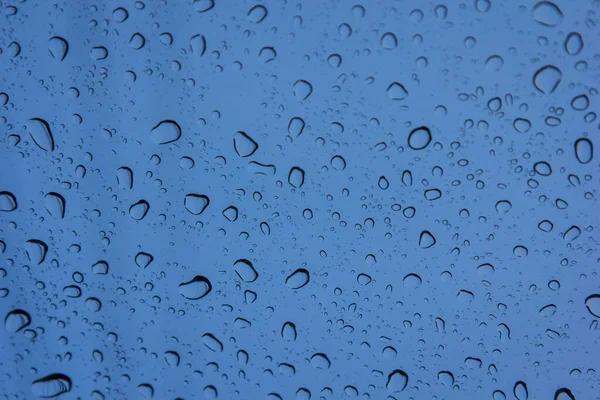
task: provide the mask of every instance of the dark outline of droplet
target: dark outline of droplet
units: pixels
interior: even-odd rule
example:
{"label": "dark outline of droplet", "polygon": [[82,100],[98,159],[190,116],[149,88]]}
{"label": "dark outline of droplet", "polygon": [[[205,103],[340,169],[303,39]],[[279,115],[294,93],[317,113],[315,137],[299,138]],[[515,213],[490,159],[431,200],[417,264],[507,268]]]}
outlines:
{"label": "dark outline of droplet", "polygon": [[[292,187],[297,188],[301,188],[303,185],[305,181],[305,171],[301,168],[297,166],[295,166],[291,168],[288,175],[288,182]],[[300,171],[302,175],[302,179],[300,184],[301,185],[297,186],[291,183],[290,179],[292,175],[292,173],[296,170]]]}
{"label": "dark outline of droplet", "polygon": [[[224,348],[223,343],[212,334],[210,333],[204,333],[206,334],[202,335],[202,339],[206,337],[211,338],[219,344],[220,350],[219,352],[223,352]],[[214,352],[218,352],[217,351],[212,349],[209,347],[203,342],[201,343],[203,343],[205,347]]]}
{"label": "dark outline of droplet", "polygon": [[[590,163],[593,159],[593,154],[594,150],[593,147],[593,143],[587,138],[581,138],[577,140],[576,141],[574,146],[576,158],[580,164],[586,164]],[[585,162],[581,161],[581,160],[578,155],[577,149],[578,145],[581,142],[587,142],[591,151],[591,153],[589,161]]]}
{"label": "dark outline of droplet", "polygon": [[302,126],[299,133],[295,135],[297,136],[295,137],[299,137],[303,132],[306,125],[305,121],[302,118],[298,117],[292,117],[289,122],[288,125],[288,134],[292,135],[291,134],[290,129],[294,120],[297,120],[301,122],[302,124]]}
{"label": "dark outline of droplet", "polygon": [[[129,213],[131,217],[135,220],[139,220],[137,221],[143,220],[149,211],[150,209],[150,205],[146,200],[142,199],[140,200],[129,207]],[[146,209],[144,213],[140,219],[139,217],[139,219],[132,216],[131,216],[131,212],[132,208],[138,205],[142,205],[140,204],[144,204],[146,205]]]}
{"label": "dark outline of droplet", "polygon": [[[47,244],[40,240],[35,239],[31,239],[26,241],[26,243],[31,243],[39,245],[43,248],[42,256],[40,261],[36,263],[38,265],[44,262],[48,249],[48,248]],[[25,251],[27,252],[29,261],[33,261],[29,256],[29,252]]]}
{"label": "dark outline of droplet", "polygon": [[302,79],[296,80],[293,85],[293,89],[294,97],[297,97],[295,88],[297,84],[301,82],[307,85],[308,85],[309,89],[310,89],[307,94],[304,98],[300,99],[300,101],[303,101],[310,97],[313,91],[313,87],[311,83],[305,80]]}
{"label": "dark outline of droplet", "polygon": [[15,309],[13,310],[8,312],[5,317],[4,322],[5,326],[9,317],[14,314],[21,315],[25,315],[28,319],[27,323],[20,327],[20,328],[13,332],[14,333],[18,332],[25,328],[31,324],[31,316],[27,311],[20,309]]}
{"label": "dark outline of droplet", "polygon": [[[570,32],[565,39],[564,44],[565,51],[570,55],[572,56],[576,56],[580,54],[583,50],[585,46],[582,35],[580,33],[576,32]],[[577,52],[573,53],[568,52],[567,44],[572,36],[578,36],[580,40],[581,44],[581,48]]]}
{"label": "dark outline of droplet", "polygon": [[406,94],[406,96],[401,99],[399,98],[393,98],[388,96],[390,100],[397,101],[401,101],[407,98],[409,94],[409,93],[404,86],[404,85],[398,82],[392,82],[388,87],[386,90],[386,94],[388,94],[390,89],[395,86],[399,86]]}
{"label": "dark outline of droplet", "polygon": [[32,384],[51,382],[57,380],[66,382],[67,386],[65,390],[53,395],[49,396],[39,396],[45,398],[52,398],[57,397],[61,395],[70,391],[72,387],[72,383],[71,379],[67,376],[63,374],[59,373],[55,373],[49,375],[45,377],[34,381]]}
{"label": "dark outline of droplet", "polygon": [[[431,132],[429,128],[425,126],[421,126],[414,129],[409,133],[407,141],[408,146],[412,149],[418,151],[425,149],[431,142],[432,141],[432,137]],[[428,135],[428,140],[426,144],[424,146],[420,147],[415,147],[411,146],[410,141],[411,136],[416,132],[420,130],[425,130]]]}
{"label": "dark outline of droplet", "polygon": [[[50,139],[50,152],[53,152],[55,147],[53,135],[50,127],[48,123],[44,120],[40,118],[31,118],[30,121],[35,121],[41,123],[44,128],[45,128]],[[29,132],[30,137],[39,148],[47,152],[48,150],[45,149],[40,146],[35,139],[33,135]]]}
{"label": "dark outline of droplet", "polygon": [[173,120],[164,120],[162,121],[161,121],[155,126],[151,129],[151,133],[162,124],[165,123],[171,123],[175,125],[178,130],[179,134],[177,138],[176,139],[165,142],[160,142],[156,144],[161,145],[172,143],[180,139],[182,135],[182,131],[181,128],[177,122]]}
{"label": "dark outline of droplet", "polygon": [[254,279],[250,281],[246,281],[241,275],[234,267],[234,269],[239,278],[243,281],[247,283],[251,283],[256,281],[258,279],[259,275],[253,265],[249,260],[245,259],[239,259],[234,262],[233,266],[237,265],[238,263],[242,263],[248,265],[256,275]]}
{"label": "dark outline of droplet", "polygon": [[554,400],[558,400],[559,395],[563,394],[563,393],[567,395],[571,399],[575,400],[575,398],[570,389],[564,387],[559,389],[555,392]]}
{"label": "dark outline of droplet", "polygon": [[[255,141],[248,135],[243,131],[237,131],[233,138],[233,141],[234,149],[237,155],[242,158],[246,158],[251,156],[258,150],[259,146],[257,142]],[[239,134],[249,141],[254,145],[254,148],[249,154],[245,155],[241,155],[236,145],[236,139],[235,139],[237,134]]]}
{"label": "dark outline of droplet", "polygon": [[[184,196],[184,206],[189,213],[193,215],[199,215],[203,213],[210,203],[210,200],[207,195],[190,193]],[[186,205],[188,197],[199,198],[203,199],[205,201],[205,205],[203,207],[200,212],[196,213],[190,211]]]}
{"label": "dark outline of droplet", "polygon": [[[552,65],[546,65],[538,70],[534,75],[533,80],[533,84],[536,89],[541,93],[547,95],[554,93],[557,88],[561,82],[562,80],[562,71],[556,67]],[[557,71],[560,73],[560,77],[555,84],[550,90],[548,93],[545,92],[540,88],[536,85],[536,77],[546,69],[552,69]]]}
{"label": "dark outline of droplet", "polygon": [[[134,258],[134,261],[138,267],[146,269],[154,260],[154,257],[150,254],[145,252],[139,251]],[[149,260],[147,264],[143,267],[138,264],[137,260],[139,256],[146,256]]]}
{"label": "dark outline of droplet", "polygon": [[[427,230],[425,230],[421,232],[419,239],[419,247],[424,249],[428,249],[434,246],[437,242],[437,241],[433,234],[431,234],[431,232]],[[433,239],[433,243],[430,245],[426,247],[421,246],[421,243],[425,235],[427,235]]]}
{"label": "dark outline of droplet", "polygon": [[[315,357],[323,358],[327,361],[328,365],[327,368],[328,370],[331,366],[331,362],[326,354],[322,353],[316,353],[311,356],[310,360],[311,362]],[[321,369],[323,368],[318,368]]]}
{"label": "dark outline of droplet", "polygon": [[201,37],[202,41],[203,49],[201,53],[200,52],[200,56],[203,56],[205,53],[207,48],[207,44],[205,36],[202,34],[196,34],[190,38],[190,49],[192,52],[192,53],[194,52],[191,43],[192,39],[196,38],[197,37]]}
{"label": "dark outline of droplet", "polygon": [[254,9],[262,8],[265,12],[264,16],[259,20],[257,21],[250,21],[257,24],[262,22],[268,15],[268,9],[264,5],[258,4],[257,4],[248,11],[247,16],[248,18]]}
{"label": "dark outline of droplet", "polygon": [[600,299],[600,294],[592,294],[585,299],[584,304],[586,305],[586,309],[587,307],[589,313],[598,318],[600,318],[600,315],[593,313],[589,306],[587,304],[588,300],[593,299]]}
{"label": "dark outline of droplet", "polygon": [[[131,37],[128,44],[130,45],[130,49],[131,48],[137,51],[137,50],[141,50],[145,45],[146,44],[146,40],[144,36],[139,32],[135,32]],[[135,47],[132,47],[131,44],[133,39],[136,35],[142,38],[142,44],[139,48]]]}
{"label": "dark outline of droplet", "polygon": [[277,57],[277,53],[275,49],[273,47],[269,46],[266,46],[262,48],[261,49],[259,52],[259,56],[260,58],[264,50],[272,50],[274,54],[274,57],[267,60],[265,63],[268,63],[275,60]]}
{"label": "dark outline of droplet", "polygon": [[[45,197],[52,196],[58,198],[62,203],[62,210],[60,218],[63,219],[64,219],[65,214],[66,210],[66,201],[63,196],[58,193],[54,192],[50,192],[46,194]],[[46,207],[46,209],[50,214],[50,212]]]}
{"label": "dark outline of droplet", "polygon": [[392,376],[396,375],[394,374],[399,374],[406,379],[405,384],[401,390],[399,391],[403,391],[407,386],[409,381],[409,377],[408,376],[404,371],[397,369],[393,371],[388,375],[388,379],[386,383],[386,389],[390,390],[389,389],[388,386],[389,386]]}
{"label": "dark outline of droplet", "polygon": [[297,339],[297,331],[296,326],[293,322],[289,321],[286,321],[282,326],[281,330],[281,334],[282,338],[286,338],[284,336],[284,331],[286,327],[286,326],[290,326],[293,330],[294,334],[293,342],[294,341]]}
{"label": "dark outline of droplet", "polygon": [[198,297],[191,298],[184,295],[180,293],[182,297],[183,297],[190,300],[198,300],[203,298],[207,296],[212,290],[212,285],[210,281],[205,276],[197,275],[190,280],[191,281],[181,283],[178,287],[186,286],[187,285],[196,282],[202,282],[206,284],[208,289],[202,296]]}
{"label": "dark outline of droplet", "polygon": [[[543,26],[549,27],[553,27],[557,26],[561,23],[564,18],[564,15],[562,11],[557,5],[549,1],[544,0],[537,3],[533,6],[532,11],[532,15],[535,21],[538,23]],[[561,19],[558,23],[553,25],[544,23],[537,20],[534,15],[537,8],[541,6],[542,4],[546,4],[553,8],[557,10],[560,15]]]}
{"label": "dark outline of droplet", "polygon": [[299,273],[305,274],[307,277],[307,279],[305,283],[298,287],[290,287],[291,289],[296,290],[300,289],[307,285],[310,281],[310,275],[309,271],[304,268],[298,268],[293,272],[286,278],[285,283],[287,285],[290,278]]}
{"label": "dark outline of droplet", "polygon": [[[59,61],[63,61],[66,57],[67,54],[69,50],[69,45],[67,41],[63,38],[58,36],[54,36],[49,39],[50,40],[57,39],[61,41],[65,44],[66,49],[62,57]],[[49,50],[49,51],[53,58],[56,58],[50,49]]]}
{"label": "dark outline of droplet", "polygon": [[[195,9],[195,11],[199,13],[203,13],[207,12],[211,10],[215,7],[215,2],[216,1],[212,0],[210,7],[207,8],[201,11],[199,11]],[[197,2],[195,0],[193,4]]]}
{"label": "dark outline of droplet", "polygon": [[129,188],[130,191],[133,187],[134,178],[133,177],[133,171],[128,167],[124,166],[117,168],[117,183],[120,187],[121,185],[121,184],[118,173],[119,170],[124,170],[129,172],[130,179]]}
{"label": "dark outline of droplet", "polygon": [[18,203],[16,197],[13,193],[6,191],[0,191],[0,196],[4,196],[5,195],[11,198],[12,201],[14,202],[15,206],[13,209],[9,210],[0,210],[0,212],[11,212],[17,209],[18,207]]}

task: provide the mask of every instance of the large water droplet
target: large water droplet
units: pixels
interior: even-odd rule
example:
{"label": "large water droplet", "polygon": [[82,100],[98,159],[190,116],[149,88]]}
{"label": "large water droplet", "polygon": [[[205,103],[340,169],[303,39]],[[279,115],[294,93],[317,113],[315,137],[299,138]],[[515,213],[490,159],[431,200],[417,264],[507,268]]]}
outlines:
{"label": "large water droplet", "polygon": [[202,336],[202,343],[210,350],[214,352],[222,352],[223,350],[223,345],[214,335],[210,333],[207,333]]}
{"label": "large water droplet", "polygon": [[49,192],[44,198],[44,203],[45,207],[48,212],[52,217],[60,219],[64,218],[65,212],[65,204],[66,206],[65,200],[63,196],[59,194],[54,192]]}
{"label": "large water droplet", "polygon": [[386,91],[388,97],[392,100],[401,100],[405,99],[408,95],[407,91],[403,85],[397,82],[392,82],[388,87]]}
{"label": "large water droplet", "polygon": [[5,317],[4,324],[6,330],[10,333],[14,333],[19,331],[30,325],[31,321],[30,314],[23,310],[17,309],[7,313]]}
{"label": "large water droplet", "polygon": [[263,21],[267,16],[268,15],[268,11],[266,7],[262,5],[256,5],[249,10],[247,16],[250,21],[258,24],[259,23]]}
{"label": "large water droplet", "polygon": [[589,139],[585,138],[579,138],[575,143],[575,154],[578,161],[583,164],[586,164],[592,161],[593,157],[593,144]]}
{"label": "large water droplet", "polygon": [[562,78],[562,74],[561,70],[556,67],[552,65],[546,65],[538,70],[534,75],[533,80],[534,85],[541,93],[546,94],[550,94],[554,92],[557,88],[560,83]]}
{"label": "large water droplet", "polygon": [[209,206],[210,202],[209,198],[205,195],[199,194],[187,194],[184,198],[184,206],[189,213],[196,215],[200,215]]}
{"label": "large water droplet", "polygon": [[201,34],[196,34],[190,38],[189,45],[190,48],[193,54],[195,54],[199,56],[203,56],[206,50],[207,45],[205,36]]}
{"label": "large water droplet", "polygon": [[258,144],[249,136],[245,132],[239,131],[234,135],[234,149],[238,156],[243,157],[248,157],[252,155],[258,148]]}
{"label": "large water droplet", "polygon": [[54,398],[70,391],[72,386],[71,379],[67,376],[63,374],[55,373],[35,381],[32,383],[31,388],[32,393],[36,396],[44,398]]}
{"label": "large water droplet", "polygon": [[585,304],[589,312],[593,315],[598,318],[600,318],[600,294],[593,294],[589,296],[585,299]]}
{"label": "large water droplet", "polygon": [[60,61],[64,60],[68,52],[69,48],[68,42],[64,38],[57,36],[53,36],[49,41],[49,51],[51,56],[56,59]]}
{"label": "large water droplet", "polygon": [[552,27],[556,26],[563,20],[564,16],[562,12],[557,5],[551,2],[547,1],[539,1],[533,8],[533,18],[539,23],[545,26]]}
{"label": "large water droplet", "polygon": [[302,101],[307,99],[312,93],[313,89],[311,84],[308,81],[304,80],[298,80],[294,83],[293,88],[293,92],[294,96],[298,101]]}
{"label": "large water droplet", "polygon": [[256,281],[258,277],[258,274],[252,263],[246,259],[239,259],[234,263],[234,267],[235,271],[239,278],[245,282],[250,283]]}
{"label": "large water droplet", "polygon": [[566,37],[564,45],[566,52],[570,55],[577,55],[583,50],[584,44],[582,36],[577,32],[572,32]]}
{"label": "large water droplet", "polygon": [[181,129],[179,125],[174,121],[170,120],[165,120],[160,122],[151,130],[150,137],[151,141],[156,144],[166,144],[174,142],[178,140],[181,136]]}
{"label": "large water droplet", "polygon": [[432,139],[430,129],[424,126],[416,128],[411,131],[408,137],[408,144],[411,149],[416,150],[422,150],[426,148],[430,143]]}
{"label": "large water droplet", "polygon": [[388,375],[388,379],[386,385],[387,389],[392,392],[400,392],[404,390],[408,384],[408,375],[404,371],[400,370],[395,370]]}
{"label": "large water droplet", "polygon": [[49,124],[45,120],[38,118],[32,118],[26,124],[30,135],[35,144],[41,149],[45,151],[54,151],[54,138],[51,130]]}
{"label": "large water droplet", "polygon": [[181,295],[187,299],[192,300],[198,300],[204,297],[210,293],[212,289],[211,283],[206,277],[202,276],[195,276],[192,280],[180,284],[178,288]]}
{"label": "large water droplet", "polygon": [[288,183],[292,186],[296,188],[301,188],[304,183],[305,175],[305,174],[304,170],[298,167],[292,167],[288,175]]}
{"label": "large water droplet", "polygon": [[1,191],[3,192],[0,192],[0,211],[3,212],[10,212],[15,210],[18,206],[17,200],[15,196],[15,195],[10,192],[5,191]]}
{"label": "large water droplet", "polygon": [[434,245],[436,244],[436,239],[429,231],[425,230],[421,232],[419,240],[419,245],[420,247],[425,249],[430,248]]}
{"label": "large water droplet", "polygon": [[215,5],[214,0],[194,0],[194,1],[193,5],[196,12],[202,13],[206,12],[212,9]]}
{"label": "large water droplet", "polygon": [[48,246],[43,241],[35,239],[30,239],[25,244],[25,249],[29,260],[33,263],[38,265],[42,263],[46,256],[48,250]]}
{"label": "large water droplet", "polygon": [[130,206],[129,210],[129,214],[133,219],[138,220],[142,220],[147,214],[150,208],[150,206],[148,202],[144,200],[141,200],[136,203]]}
{"label": "large water droplet", "polygon": [[309,283],[310,279],[310,274],[307,270],[303,268],[299,268],[292,273],[286,278],[285,283],[289,288],[295,289],[299,289],[305,286]]}

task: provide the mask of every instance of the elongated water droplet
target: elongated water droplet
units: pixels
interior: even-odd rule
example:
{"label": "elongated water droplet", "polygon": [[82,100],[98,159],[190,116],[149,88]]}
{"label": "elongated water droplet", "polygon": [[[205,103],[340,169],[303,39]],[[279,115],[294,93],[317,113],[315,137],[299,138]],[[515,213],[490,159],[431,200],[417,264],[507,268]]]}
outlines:
{"label": "elongated water droplet", "polygon": [[65,215],[65,208],[66,204],[65,200],[63,196],[59,194],[54,192],[49,192],[44,198],[44,203],[45,207],[49,214],[55,218],[62,219]]}
{"label": "elongated water droplet", "polygon": [[70,391],[72,384],[71,380],[67,375],[56,373],[34,381],[31,386],[31,390],[34,395],[43,398],[54,398]]}
{"label": "elongated water droplet", "polygon": [[16,210],[18,206],[17,200],[15,196],[15,195],[10,192],[5,191],[1,191],[3,192],[0,192],[0,211],[3,212],[10,212]]}
{"label": "elongated water droplet", "polygon": [[25,244],[25,248],[29,261],[35,264],[39,265],[45,260],[46,254],[48,250],[48,246],[43,241],[35,239],[30,239]]}
{"label": "elongated water droplet", "polygon": [[234,267],[235,271],[239,278],[245,282],[250,283],[256,281],[259,275],[253,265],[249,260],[243,259],[239,259],[234,263]]}
{"label": "elongated water droplet", "polygon": [[408,384],[408,375],[403,371],[397,369],[388,375],[386,386],[387,389],[392,392],[400,392],[404,390]]}
{"label": "elongated water droplet", "polygon": [[258,144],[249,136],[245,132],[239,131],[234,135],[234,149],[238,156],[243,157],[248,157],[252,155],[258,148]]}
{"label": "elongated water droplet", "polygon": [[54,138],[51,129],[49,125],[45,120],[38,118],[32,118],[27,122],[27,126],[30,135],[35,144],[41,149],[45,151],[50,151],[50,152],[54,150]]}
{"label": "elongated water droplet", "polygon": [[288,175],[288,183],[292,186],[296,188],[301,188],[304,183],[305,175],[305,174],[304,170],[298,167],[292,167]]}
{"label": "elongated water droplet", "polygon": [[150,206],[148,202],[144,200],[140,200],[129,207],[129,214],[133,219],[138,220],[142,220],[147,214],[150,208]]}
{"label": "elongated water droplet", "polygon": [[579,138],[575,143],[575,154],[578,161],[583,164],[586,164],[592,161],[593,157],[593,144],[589,139],[585,138]]}
{"label": "elongated water droplet", "polygon": [[30,314],[23,310],[17,309],[7,313],[4,321],[5,329],[10,333],[15,333],[23,329],[31,324],[31,319]]}
{"label": "elongated water droplet", "polygon": [[197,300],[201,299],[210,293],[212,289],[212,284],[206,277],[202,276],[195,276],[192,280],[179,284],[179,293],[184,297],[189,300]]}
{"label": "elongated water droplet", "polygon": [[289,288],[295,289],[299,289],[305,286],[309,283],[310,279],[310,274],[307,270],[303,268],[299,268],[292,273],[286,278],[285,283]]}
{"label": "elongated water droplet", "polygon": [[545,26],[553,27],[561,23],[564,17],[562,12],[557,5],[549,1],[540,1],[534,6],[532,11],[534,19],[539,23]]}

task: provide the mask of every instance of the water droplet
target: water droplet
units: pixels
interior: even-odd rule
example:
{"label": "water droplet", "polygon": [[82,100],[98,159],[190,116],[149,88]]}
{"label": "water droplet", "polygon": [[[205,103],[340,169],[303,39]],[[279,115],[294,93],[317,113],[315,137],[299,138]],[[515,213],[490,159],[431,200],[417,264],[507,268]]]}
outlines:
{"label": "water droplet", "polygon": [[305,174],[304,170],[298,167],[292,167],[288,175],[288,183],[292,186],[296,188],[301,188],[304,183],[305,178]]}
{"label": "water droplet", "polygon": [[426,148],[430,143],[432,139],[430,129],[424,126],[416,128],[411,131],[408,137],[408,144],[411,149],[416,150],[422,150]]}
{"label": "water droplet", "polygon": [[318,369],[326,369],[330,368],[331,364],[330,360],[328,358],[325,354],[321,353],[316,353],[311,357],[310,362],[312,366]]}
{"label": "water droplet", "polygon": [[214,0],[194,0],[194,1],[193,5],[196,12],[202,13],[206,12],[212,9],[215,5]]}
{"label": "water droplet", "polygon": [[90,56],[92,60],[98,61],[106,59],[108,56],[108,51],[105,47],[101,46],[95,46],[97,47],[92,47],[90,51]]}
{"label": "water droplet", "polygon": [[150,206],[148,202],[144,200],[140,200],[129,207],[129,214],[133,219],[138,220],[142,220],[147,214],[150,208]]}
{"label": "water droplet", "polygon": [[120,167],[117,171],[116,177],[117,181],[117,184],[123,189],[127,189],[129,190],[133,188],[133,172],[130,168],[126,167]]}
{"label": "water droplet", "polygon": [[542,176],[549,176],[552,174],[552,170],[551,165],[544,161],[539,161],[541,162],[536,162],[534,165],[534,169],[536,173]]}
{"label": "water droplet", "polygon": [[560,83],[562,78],[562,74],[561,70],[556,67],[552,65],[546,65],[538,70],[534,75],[533,80],[534,85],[541,93],[546,94],[550,94],[554,92],[557,88]]}
{"label": "water droplet", "polygon": [[45,120],[38,118],[32,118],[27,122],[27,126],[30,135],[32,139],[39,148],[45,151],[54,151],[54,138],[51,130],[49,124]]}
{"label": "water droplet", "polygon": [[422,284],[422,280],[420,276],[416,274],[412,273],[411,274],[407,274],[403,279],[403,286],[408,289],[415,289],[421,286]]}
{"label": "water droplet", "polygon": [[210,350],[214,352],[222,352],[223,350],[223,344],[213,335],[209,333],[207,333],[202,336],[202,343]]}
{"label": "water droplet", "polygon": [[289,288],[294,289],[299,289],[305,286],[309,283],[310,279],[310,274],[307,270],[303,268],[299,268],[292,273],[286,278],[285,283]]}
{"label": "water droplet", "polygon": [[201,299],[210,293],[212,289],[211,283],[206,277],[202,276],[195,276],[192,280],[179,284],[179,293],[184,297],[189,300],[197,300]]}
{"label": "water droplet", "polygon": [[265,63],[271,62],[272,61],[276,59],[277,55],[277,54],[276,50],[272,47],[263,47],[259,52],[259,58]]}
{"label": "water droplet", "polygon": [[562,12],[557,5],[551,2],[547,1],[539,1],[533,8],[533,18],[539,23],[545,26],[552,27],[556,26],[561,23],[564,17]]}
{"label": "water droplet", "polygon": [[136,50],[139,50],[145,46],[146,41],[143,35],[138,32],[135,32],[131,37],[129,41],[129,45],[132,49]]}
{"label": "water droplet", "polygon": [[59,194],[54,192],[49,192],[51,193],[46,194],[44,198],[44,204],[46,209],[51,216],[55,218],[60,219],[64,218],[65,214],[65,200],[63,196]]}
{"label": "water droplet", "polygon": [[577,32],[572,32],[567,35],[564,45],[566,52],[570,55],[578,55],[583,50],[584,44],[582,36]]}
{"label": "water droplet", "polygon": [[390,391],[395,393],[403,391],[407,387],[408,383],[408,375],[403,371],[397,369],[388,375],[387,383],[386,384],[386,388]]}
{"label": "water droplet", "polygon": [[121,23],[125,21],[128,17],[129,15],[127,10],[123,8],[119,7],[119,8],[114,9],[112,14],[115,21]]}
{"label": "water droplet", "polygon": [[575,143],[575,154],[578,161],[583,164],[586,164],[592,161],[593,157],[593,144],[589,139],[585,138],[579,138]]}
{"label": "water droplet", "polygon": [[199,56],[203,56],[206,50],[207,44],[205,36],[201,34],[197,34],[193,36],[192,36],[189,41],[189,46],[192,53],[197,55]]}
{"label": "water droplet", "polygon": [[249,136],[245,132],[239,131],[234,135],[234,149],[238,156],[243,157],[248,157],[252,155],[258,148],[258,144]]}
{"label": "water droplet", "polygon": [[208,206],[210,202],[209,198],[207,196],[200,194],[187,194],[184,198],[184,206],[188,212],[194,215],[200,215]]}
{"label": "water droplet", "polygon": [[281,331],[281,335],[283,339],[290,341],[295,341],[297,337],[296,325],[293,323],[288,321],[283,324]]}
{"label": "water droplet", "polygon": [[381,176],[378,181],[378,185],[380,189],[385,190],[387,190],[389,187],[389,182],[385,176]]}
{"label": "water droplet", "polygon": [[69,48],[68,42],[64,38],[57,36],[53,36],[49,41],[49,51],[51,56],[56,59],[60,61],[64,60],[68,52]]}
{"label": "water droplet", "polygon": [[333,68],[339,68],[341,65],[342,61],[342,57],[338,54],[333,54],[329,56],[327,60],[328,64]]}
{"label": "water droplet", "polygon": [[381,45],[383,49],[389,50],[397,49],[398,41],[396,37],[393,33],[389,32],[388,32],[384,34],[383,34],[380,40]]}
{"label": "water droplet", "polygon": [[306,80],[297,80],[293,86],[293,93],[295,98],[299,101],[303,101],[307,99],[312,93],[313,89],[312,85]]}
{"label": "water droplet", "polygon": [[48,250],[48,246],[40,240],[32,239],[25,242],[25,249],[29,260],[33,263],[38,265],[42,263],[46,256]]}
{"label": "water droplet", "polygon": [[224,209],[222,213],[225,218],[229,221],[231,222],[235,222],[237,220],[238,216],[238,210],[237,208],[233,206],[229,206],[228,208]]}
{"label": "water droplet", "polygon": [[178,140],[181,136],[181,129],[177,122],[170,120],[163,120],[156,125],[150,132],[150,137],[151,141],[155,144],[166,144],[174,142]]}
{"label": "water droplet", "polygon": [[567,388],[561,388],[556,391],[554,396],[554,400],[576,400],[574,396],[571,391]]}
{"label": "water droplet", "polygon": [[31,385],[31,391],[36,396],[44,398],[54,398],[70,391],[72,386],[71,379],[67,376],[63,374],[55,373],[35,381]]}
{"label": "water droplet", "polygon": [[253,265],[249,260],[245,259],[238,259],[234,264],[235,271],[238,276],[242,280],[247,283],[251,283],[257,280],[259,275]]}
{"label": "water droplet", "polygon": [[504,62],[503,58],[497,55],[491,55],[485,62],[485,66],[486,70],[492,72],[496,72],[500,70],[503,66]]}
{"label": "water droplet", "polygon": [[92,265],[92,273],[100,275],[104,275],[108,274],[109,268],[109,264],[105,261],[99,261]]}
{"label": "water droplet", "polygon": [[346,167],[346,162],[344,158],[338,155],[335,155],[330,161],[330,163],[333,169],[340,171],[345,169]]}
{"label": "water droplet", "polygon": [[531,127],[531,123],[529,120],[522,118],[518,118],[514,120],[513,125],[514,128],[517,132],[522,133],[526,133],[530,131]]}
{"label": "water droplet", "polygon": [[290,121],[288,125],[288,132],[290,136],[295,137],[299,137],[302,133],[305,127],[305,123],[304,120],[298,117],[293,117]]}
{"label": "water droplet", "polygon": [[16,210],[18,206],[17,200],[14,194],[10,192],[5,191],[1,191],[3,192],[0,192],[0,211],[3,212],[10,212]]}
{"label": "water droplet", "polygon": [[22,330],[31,324],[31,319],[30,314],[23,310],[17,309],[7,313],[4,321],[5,329],[10,333],[15,333]]}
{"label": "water droplet", "polygon": [[165,361],[167,365],[173,368],[175,368],[179,366],[180,362],[180,358],[179,354],[175,351],[166,351],[164,354]]}
{"label": "water droplet", "polygon": [[564,234],[564,240],[568,241],[572,241],[580,237],[581,233],[581,229],[579,227],[575,226],[571,226]]}
{"label": "water droplet", "polygon": [[405,99],[408,95],[407,91],[403,85],[397,82],[392,82],[388,87],[386,92],[388,97],[392,100],[401,100]]}
{"label": "water droplet", "polygon": [[146,268],[153,262],[154,258],[151,254],[143,252],[138,252],[135,257],[135,262],[138,267],[142,268]]}
{"label": "water droplet", "polygon": [[262,5],[256,5],[249,10],[247,16],[250,21],[256,23],[260,23],[267,17],[268,13],[268,11],[266,7]]}
{"label": "water droplet", "polygon": [[421,232],[419,240],[419,246],[422,248],[426,249],[430,248],[436,244],[436,239],[429,231],[425,230]]}

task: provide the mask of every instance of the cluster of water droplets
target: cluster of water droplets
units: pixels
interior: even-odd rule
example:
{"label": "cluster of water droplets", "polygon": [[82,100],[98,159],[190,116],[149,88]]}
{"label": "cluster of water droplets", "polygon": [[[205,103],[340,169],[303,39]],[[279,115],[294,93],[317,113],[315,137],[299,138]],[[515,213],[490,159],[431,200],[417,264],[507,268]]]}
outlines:
{"label": "cluster of water droplets", "polygon": [[0,312],[5,324],[0,339],[0,397],[8,399],[54,398],[125,399],[374,399],[461,398],[582,400],[600,398],[596,347],[600,332],[599,244],[597,235],[598,161],[593,149],[600,126],[597,119],[598,5],[591,2],[506,2],[481,0],[453,3],[246,2],[215,0],[172,2],[8,2],[4,4],[0,52],[0,164]]}

